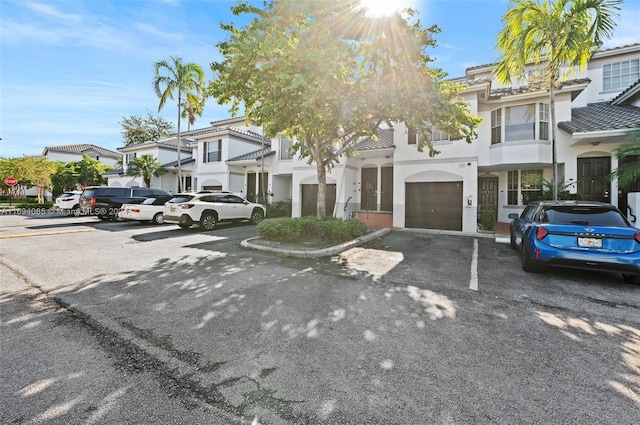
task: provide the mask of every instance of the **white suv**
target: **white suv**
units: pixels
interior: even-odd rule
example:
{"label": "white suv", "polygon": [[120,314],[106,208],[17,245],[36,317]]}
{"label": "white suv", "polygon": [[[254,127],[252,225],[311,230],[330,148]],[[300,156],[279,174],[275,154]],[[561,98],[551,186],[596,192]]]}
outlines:
{"label": "white suv", "polygon": [[68,214],[79,215],[80,211],[80,201],[81,191],[68,191],[70,192],[65,192],[55,199],[55,203],[56,207],[61,210]]}
{"label": "white suv", "polygon": [[164,222],[176,223],[185,230],[195,224],[208,231],[214,229],[218,221],[231,221],[248,220],[255,225],[263,220],[266,215],[266,209],[263,205],[249,202],[245,199],[230,192],[209,192],[205,191],[197,193],[183,193],[177,194],[164,205]]}

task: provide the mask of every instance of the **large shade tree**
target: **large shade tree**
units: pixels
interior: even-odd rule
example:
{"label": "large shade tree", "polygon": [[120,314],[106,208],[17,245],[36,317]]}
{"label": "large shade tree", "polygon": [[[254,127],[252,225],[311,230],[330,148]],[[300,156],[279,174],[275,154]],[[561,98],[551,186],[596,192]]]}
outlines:
{"label": "large shade tree", "polygon": [[536,83],[549,90],[550,108],[553,176],[552,180],[554,200],[558,199],[558,171],[556,137],[555,91],[559,83],[569,78],[574,67],[584,68],[594,51],[607,39],[611,37],[618,17],[620,0],[511,0],[509,8],[502,19],[504,26],[498,36],[497,46],[502,55],[496,69],[496,74],[499,81],[510,84],[514,79],[526,80],[528,70],[535,69],[538,79]]}
{"label": "large shade tree", "polygon": [[162,110],[169,99],[174,100],[174,93],[177,94],[178,121],[177,130],[178,179],[179,185],[178,190],[182,190],[183,185],[181,167],[181,138],[180,123],[182,114],[181,111],[184,101],[189,97],[203,97],[205,93],[205,75],[201,66],[194,63],[183,63],[182,58],[172,56],[169,61],[163,60],[159,61],[154,64],[154,72],[153,87],[156,94],[160,99],[158,111]]}
{"label": "large shade tree", "polygon": [[161,117],[155,116],[148,112],[147,117],[143,117],[136,115],[132,115],[128,117],[124,117],[119,123],[122,128],[123,145],[128,146],[161,139],[167,137],[176,131],[175,130],[172,123]]}
{"label": "large shade tree", "polygon": [[455,137],[471,142],[480,119],[470,114],[466,103],[457,95],[463,87],[444,80],[445,74],[428,66],[432,60],[426,50],[435,45],[434,36],[439,30],[436,26],[423,29],[415,11],[410,9],[387,16],[370,16],[359,0],[275,0],[265,3],[263,10],[241,2],[231,9],[235,15],[254,14],[254,19],[242,28],[223,24],[222,28],[228,32],[229,38],[218,45],[223,57],[221,61],[212,63],[214,78],[210,85],[211,92],[220,104],[230,104],[233,116],[243,108],[248,119],[263,127],[267,138],[282,134],[293,141],[292,150],[316,166],[318,181],[317,215],[325,217],[326,174],[343,154],[352,155],[352,145],[365,136],[375,137],[378,128],[403,121],[420,135],[418,150],[427,149],[432,156],[438,153],[430,141],[433,125]]}
{"label": "large shade tree", "polygon": [[[3,189],[7,190],[12,198],[19,194],[23,195],[26,189],[36,187],[37,191],[37,203],[44,203],[44,191],[50,188],[52,181],[51,179],[56,170],[56,164],[41,156],[25,156],[14,158],[0,158],[0,175]],[[3,183],[6,177],[13,177],[17,180],[17,184],[13,187],[8,187]]]}

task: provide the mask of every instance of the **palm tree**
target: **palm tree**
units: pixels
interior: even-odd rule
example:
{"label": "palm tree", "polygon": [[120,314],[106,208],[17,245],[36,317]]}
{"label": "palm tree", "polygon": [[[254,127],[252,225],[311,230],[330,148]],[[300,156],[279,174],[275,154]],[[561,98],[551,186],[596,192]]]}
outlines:
{"label": "palm tree", "polygon": [[[558,195],[558,177],[557,150],[555,136],[555,91],[557,84],[567,78],[573,67],[577,66],[581,69],[585,67],[593,51],[612,35],[622,0],[511,0],[511,7],[503,17],[504,27],[498,35],[497,47],[503,54],[495,70],[499,82],[510,84],[513,78],[526,79],[526,66],[544,64],[541,83],[549,91],[550,103],[553,176],[553,199],[556,200]],[[569,65],[567,71],[561,74],[561,67]]]}
{"label": "palm tree", "polygon": [[188,92],[186,102],[183,102],[182,106],[183,110],[181,115],[183,119],[188,117],[188,132],[191,126],[195,124],[196,116],[202,117],[204,107],[206,99],[204,95],[202,97],[198,97]]}
{"label": "palm tree", "polygon": [[131,161],[127,170],[127,175],[138,177],[142,177],[146,187],[150,187],[151,179],[154,176],[158,177],[166,173],[166,169],[157,160],[150,155],[143,155],[143,156],[136,158]]}
{"label": "palm tree", "polygon": [[170,61],[164,60],[159,61],[154,64],[154,75],[153,86],[156,93],[160,100],[158,112],[162,110],[168,99],[174,99],[173,92],[177,91],[178,120],[177,133],[178,141],[177,145],[178,165],[178,180],[179,184],[178,188],[179,192],[183,187],[181,168],[181,147],[180,128],[182,100],[183,94],[188,97],[201,95],[204,97],[205,87],[205,76],[201,66],[194,63],[183,63],[181,58],[171,56]]}
{"label": "palm tree", "polygon": [[635,127],[632,140],[620,146],[615,149],[616,156],[620,160],[628,158],[628,161],[619,164],[616,170],[611,173],[611,177],[617,177],[619,186],[625,186],[635,181],[640,180],[640,122]]}

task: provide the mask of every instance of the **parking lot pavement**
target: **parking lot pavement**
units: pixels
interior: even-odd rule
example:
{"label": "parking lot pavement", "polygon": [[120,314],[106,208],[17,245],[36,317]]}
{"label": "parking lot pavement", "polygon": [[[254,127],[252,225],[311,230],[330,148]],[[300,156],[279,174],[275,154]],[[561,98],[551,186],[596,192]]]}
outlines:
{"label": "parking lot pavement", "polygon": [[[46,288],[55,302],[89,321],[89,329],[68,338],[92,342],[114,368],[127,361],[134,367],[122,369],[127,377],[148,379],[177,400],[250,420],[257,415],[262,423],[291,424],[522,423],[633,424],[640,416],[639,368],[640,291],[611,275],[578,274],[561,271],[530,275],[521,271],[515,252],[489,238],[396,231],[366,245],[326,258],[289,258],[241,248],[239,242],[255,235],[255,227],[246,225],[221,226],[213,232],[181,231],[172,226],[154,227],[111,223],[97,226],[93,232],[52,236],[3,240],[1,261],[15,265]],[[477,255],[477,290],[472,289],[474,251]],[[115,354],[99,341],[115,341]],[[13,369],[28,367],[28,354],[23,364],[12,362]],[[15,400],[19,409],[28,409],[24,399]],[[70,250],[48,250],[63,243]]]}
{"label": "parking lot pavement", "polygon": [[127,346],[114,344],[118,338],[96,338],[98,332],[91,321],[71,313],[25,281],[25,277],[0,264],[1,283],[0,298],[2,349],[0,353],[0,408],[3,423],[91,424],[108,423],[149,423],[178,424],[189,423],[212,424],[238,424],[236,418],[228,418],[214,413],[206,406],[185,406],[184,401],[174,396],[166,381],[151,373],[145,373],[144,355],[134,359],[131,350],[126,357],[120,349]]}

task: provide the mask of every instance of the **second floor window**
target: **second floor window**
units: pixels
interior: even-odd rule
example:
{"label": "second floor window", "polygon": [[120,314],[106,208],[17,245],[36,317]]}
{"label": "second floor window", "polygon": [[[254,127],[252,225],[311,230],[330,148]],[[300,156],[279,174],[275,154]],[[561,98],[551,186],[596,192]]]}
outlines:
{"label": "second floor window", "polygon": [[415,129],[409,127],[407,131],[408,131],[408,144],[417,144],[418,138],[417,134],[415,130]]}
{"label": "second floor window", "polygon": [[549,140],[549,104],[539,103],[539,139],[544,140]]}
{"label": "second floor window", "polygon": [[527,105],[523,105],[505,108],[505,142],[525,140],[533,140],[535,137],[535,104],[529,104]]}
{"label": "second floor window", "polygon": [[640,79],[640,59],[633,59],[635,60],[623,61],[616,63],[603,65],[603,91],[616,91],[625,89]]}
{"label": "second floor window", "polygon": [[532,103],[528,104],[502,108],[491,111],[491,144],[498,144],[504,142],[526,141],[539,140],[549,140],[549,105],[544,103]]}
{"label": "second floor window", "polygon": [[435,126],[433,124],[431,127],[431,141],[434,142],[444,141],[448,141],[450,140],[450,136],[446,132],[442,131]]}
{"label": "second floor window", "polygon": [[281,138],[280,141],[280,158],[281,160],[285,160],[292,159],[292,154],[289,150],[292,144],[291,140],[289,140],[285,138]]}
{"label": "second floor window", "polygon": [[222,139],[217,141],[205,142],[203,148],[203,163],[217,162],[221,162],[221,157]]}
{"label": "second floor window", "polygon": [[501,134],[501,123],[502,119],[501,115],[502,109],[499,109],[491,111],[491,144],[497,144],[502,142]]}
{"label": "second floor window", "polygon": [[133,153],[131,154],[126,154],[125,158],[125,162],[127,165],[131,163],[131,161],[137,158],[137,153]]}

